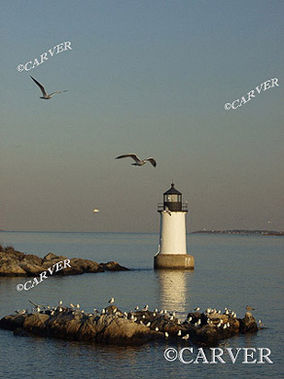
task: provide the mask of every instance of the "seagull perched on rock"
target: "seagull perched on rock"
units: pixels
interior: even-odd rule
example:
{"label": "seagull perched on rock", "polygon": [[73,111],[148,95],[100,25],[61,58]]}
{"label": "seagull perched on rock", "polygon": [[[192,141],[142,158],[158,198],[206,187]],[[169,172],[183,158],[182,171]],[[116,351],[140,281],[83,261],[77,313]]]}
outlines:
{"label": "seagull perched on rock", "polygon": [[247,311],[252,311],[256,309],[252,307],[247,305],[246,308]]}
{"label": "seagull perched on rock", "polygon": [[131,154],[127,154],[121,155],[115,158],[115,159],[119,159],[129,157],[131,158],[136,162],[131,164],[135,166],[142,166],[147,163],[148,160],[155,168],[157,164],[155,159],[153,157],[149,157],[145,159],[141,160],[136,154],[132,153]]}
{"label": "seagull perched on rock", "polygon": [[23,310],[19,310],[15,311],[16,313],[22,315],[20,314],[25,314],[26,312],[26,311],[24,308]]}
{"label": "seagull perched on rock", "polygon": [[108,301],[109,304],[113,304],[115,300],[113,297]]}
{"label": "seagull perched on rock", "polygon": [[42,99],[47,99],[45,100],[51,99],[52,96],[56,94],[62,93],[63,92],[67,92],[67,90],[60,91],[56,91],[49,94],[46,91],[43,85],[36,80],[36,79],[31,76],[30,76],[32,80],[36,83],[41,90],[43,96],[39,97]]}

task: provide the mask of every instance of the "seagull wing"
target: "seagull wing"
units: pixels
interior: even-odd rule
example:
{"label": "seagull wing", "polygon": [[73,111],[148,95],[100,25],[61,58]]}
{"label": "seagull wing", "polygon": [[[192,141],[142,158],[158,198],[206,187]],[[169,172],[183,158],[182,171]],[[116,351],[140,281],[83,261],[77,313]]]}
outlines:
{"label": "seagull wing", "polygon": [[147,161],[149,161],[155,168],[157,164],[157,163],[155,159],[151,157],[148,158],[144,160]]}
{"label": "seagull wing", "polygon": [[55,91],[49,94],[50,97],[55,94],[59,94],[64,92],[68,92],[68,90],[64,90],[62,91]]}
{"label": "seagull wing", "polygon": [[43,96],[48,96],[47,91],[46,93],[45,89],[42,84],[41,84],[35,79],[31,76],[30,76],[34,82],[38,85],[42,92]]}
{"label": "seagull wing", "polygon": [[131,154],[133,153],[129,154],[121,155],[115,158],[115,159],[119,159],[123,158],[130,157],[136,162],[141,162],[141,159],[135,154]]}

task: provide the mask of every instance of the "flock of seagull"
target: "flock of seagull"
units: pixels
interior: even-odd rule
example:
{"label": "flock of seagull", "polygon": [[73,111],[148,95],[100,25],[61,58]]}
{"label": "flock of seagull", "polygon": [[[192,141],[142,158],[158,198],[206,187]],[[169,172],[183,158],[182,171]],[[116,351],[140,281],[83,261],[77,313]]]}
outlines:
{"label": "flock of seagull", "polygon": [[[149,157],[144,159],[140,159],[137,155],[133,153],[131,153],[127,154],[121,155],[115,158],[116,159],[126,158],[129,157],[133,159],[135,163],[132,163],[133,166],[138,166],[140,167],[144,165],[148,162],[152,164],[153,168],[157,166],[157,162],[156,161],[153,157]],[[56,91],[53,92],[49,94],[48,93],[43,85],[30,75],[31,78],[36,84],[40,89],[42,93],[41,99],[48,100],[52,98],[55,94],[59,94],[64,92],[68,92],[68,90]]]}
{"label": "flock of seagull", "polygon": [[[33,313],[44,313],[52,316],[57,315],[62,312],[74,315],[79,314],[83,314],[88,318],[110,314],[130,320],[133,322],[139,323],[150,328],[153,321],[149,321],[149,313],[153,318],[163,316],[169,321],[173,321],[180,325],[182,325],[180,320],[176,316],[176,312],[163,309],[158,310],[157,308],[150,312],[147,304],[139,312],[139,306],[135,306],[135,311],[125,312],[120,311],[117,307],[112,305],[116,302],[113,296],[108,302],[109,306],[104,308],[100,311],[94,307],[93,313],[88,313],[80,309],[81,308],[80,304],[72,304],[68,307],[63,306],[63,300],[58,301],[58,306],[54,307],[36,304],[30,300],[28,301],[34,306]],[[235,312],[226,307],[225,307],[223,312],[214,308],[207,308],[203,315],[199,313],[200,307],[194,308],[195,313],[189,313],[183,324],[184,325],[189,324],[197,328],[207,324],[225,330],[231,326],[230,322],[224,320],[220,317],[218,324],[214,323],[210,317],[210,315],[225,315],[231,318],[235,319],[237,316]],[[182,336],[182,332],[180,329],[176,335],[187,341],[190,337],[188,333]],[[28,312],[26,309],[14,311],[18,314],[27,314]],[[246,305],[246,311],[251,311],[256,309]],[[260,328],[265,326],[260,319],[258,322]],[[165,339],[169,337],[169,333],[165,330],[164,335]],[[160,328],[156,327],[152,330],[158,332]]]}

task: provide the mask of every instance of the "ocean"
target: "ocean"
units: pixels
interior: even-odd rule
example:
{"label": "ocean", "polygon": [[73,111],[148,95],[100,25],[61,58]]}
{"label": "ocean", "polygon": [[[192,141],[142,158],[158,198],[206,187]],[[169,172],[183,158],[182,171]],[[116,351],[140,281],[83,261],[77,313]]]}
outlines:
{"label": "ocean", "polygon": [[270,358],[274,364],[244,364],[239,358],[234,365],[229,359],[226,363],[206,364],[200,360],[194,364],[185,364],[177,359],[171,363],[164,358],[164,350],[170,347],[181,349],[178,343],[151,343],[136,347],[105,346],[37,337],[15,337],[11,331],[0,330],[1,351],[0,358],[0,378],[77,378],[81,377],[98,378],[170,378],[277,378],[284,377],[283,352],[283,316],[284,312],[283,291],[283,258],[284,238],[272,236],[240,235],[221,235],[191,234],[187,236],[188,252],[195,257],[195,271],[153,271],[153,258],[157,250],[158,234],[27,232],[0,232],[0,245],[11,245],[17,250],[42,256],[50,252],[60,255],[92,259],[99,263],[113,260],[132,270],[123,272],[110,272],[61,277],[50,277],[29,291],[17,292],[16,285],[26,281],[23,277],[8,278],[0,277],[0,318],[19,309],[30,307],[29,299],[40,304],[57,305],[60,299],[64,304],[77,303],[87,312],[105,307],[110,297],[115,297],[117,306],[124,312],[148,304],[150,309],[161,308],[176,312],[181,320],[198,305],[202,311],[209,307],[221,309],[228,307],[235,311],[238,317],[244,317],[246,304],[255,307],[254,315],[257,320],[261,319],[266,328],[253,335],[242,335],[223,341],[220,348],[267,348],[271,350]]}

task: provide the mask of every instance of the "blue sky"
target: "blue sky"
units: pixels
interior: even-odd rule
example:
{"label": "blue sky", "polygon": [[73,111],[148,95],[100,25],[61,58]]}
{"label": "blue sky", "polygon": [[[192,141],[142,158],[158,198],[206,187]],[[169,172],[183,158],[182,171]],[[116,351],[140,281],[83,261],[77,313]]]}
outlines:
{"label": "blue sky", "polygon": [[[189,229],[257,228],[284,229],[281,207],[283,203],[283,27],[284,5],[282,1],[172,1],[166,0],[144,1],[18,1],[3,3],[0,25],[2,88],[0,95],[1,106],[0,195],[0,228],[8,230],[117,231],[158,231],[159,221],[156,206],[172,179],[190,205]],[[279,78],[279,86],[263,92],[237,110],[224,111],[224,104],[244,96],[262,82],[275,77]],[[29,72],[17,72],[17,65],[27,63],[62,41],[71,41],[72,50],[57,54]],[[141,168],[132,167],[129,160],[116,161],[114,156],[135,151],[140,157],[153,156],[158,160],[157,169],[147,165]],[[39,99],[40,92],[28,75],[34,76],[50,90],[65,89],[70,91],[47,101]],[[102,212],[93,216],[92,208],[99,208]]]}

